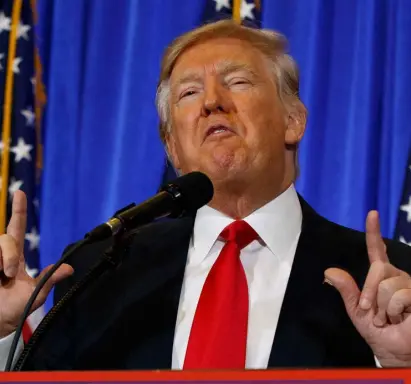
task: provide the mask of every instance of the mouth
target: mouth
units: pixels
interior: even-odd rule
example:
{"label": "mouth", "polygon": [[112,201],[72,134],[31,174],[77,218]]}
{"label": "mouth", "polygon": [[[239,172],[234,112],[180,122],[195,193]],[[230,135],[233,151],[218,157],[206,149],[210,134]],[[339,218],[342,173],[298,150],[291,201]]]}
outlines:
{"label": "mouth", "polygon": [[210,137],[214,137],[222,135],[231,134],[235,133],[234,130],[227,126],[222,124],[217,124],[209,127],[206,132],[204,139],[205,140]]}

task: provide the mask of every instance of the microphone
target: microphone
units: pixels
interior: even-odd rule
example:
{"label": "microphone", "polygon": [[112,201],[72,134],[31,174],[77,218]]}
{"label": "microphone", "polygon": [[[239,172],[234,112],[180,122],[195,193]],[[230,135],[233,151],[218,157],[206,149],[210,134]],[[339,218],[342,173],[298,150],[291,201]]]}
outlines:
{"label": "microphone", "polygon": [[126,232],[139,226],[147,224],[157,219],[167,217],[175,218],[183,216],[188,211],[193,211],[198,209],[209,202],[213,196],[214,189],[211,181],[205,174],[195,171],[182,176],[164,185],[158,194],[138,205],[131,204],[116,212],[114,216],[106,222],[94,228],[93,230],[86,234],[86,238],[89,242],[100,241],[115,235],[121,232]]}

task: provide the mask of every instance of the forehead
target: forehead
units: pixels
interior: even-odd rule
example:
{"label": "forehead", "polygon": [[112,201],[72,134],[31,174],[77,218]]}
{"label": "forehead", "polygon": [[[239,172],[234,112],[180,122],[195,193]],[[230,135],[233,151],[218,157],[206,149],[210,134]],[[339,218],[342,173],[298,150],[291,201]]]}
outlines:
{"label": "forehead", "polygon": [[211,71],[218,71],[219,68],[232,64],[242,64],[253,69],[256,72],[264,72],[266,69],[264,55],[250,43],[246,41],[234,38],[215,38],[194,45],[183,52],[177,60],[171,75],[171,83],[188,72],[195,72],[199,73]]}

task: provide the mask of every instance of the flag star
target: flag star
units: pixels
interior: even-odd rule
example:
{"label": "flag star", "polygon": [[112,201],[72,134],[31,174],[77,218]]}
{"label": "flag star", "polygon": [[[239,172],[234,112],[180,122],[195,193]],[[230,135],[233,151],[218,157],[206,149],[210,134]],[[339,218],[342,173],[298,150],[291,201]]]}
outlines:
{"label": "flag star", "polygon": [[2,60],[4,59],[5,55],[4,53],[0,53],[0,71],[3,71],[4,67],[2,66],[1,61]]}
{"label": "flag star", "polygon": [[36,209],[39,209],[39,199],[37,198],[36,197],[33,201],[33,205],[34,205]]}
{"label": "flag star", "polygon": [[10,196],[10,198],[12,198],[15,192],[21,188],[24,182],[21,180],[17,180],[13,177],[12,179],[11,177],[10,184],[8,189]]}
{"label": "flag star", "polygon": [[11,27],[11,18],[6,17],[5,13],[3,12],[1,12],[0,15],[0,34],[4,31],[10,31]]}
{"label": "flag star", "polygon": [[39,272],[38,269],[34,268],[33,269],[31,268],[26,264],[26,268],[25,268],[28,275],[33,278],[37,276],[38,272]]}
{"label": "flag star", "polygon": [[21,114],[26,118],[26,126],[31,126],[34,124],[35,116],[35,115],[31,106],[29,106],[29,107],[23,110],[21,110]]}
{"label": "flag star", "polygon": [[27,34],[31,27],[29,24],[25,25],[20,22],[19,23],[17,27],[17,37],[18,39],[22,37],[26,40],[28,40],[29,39]]}
{"label": "flag star", "polygon": [[15,59],[14,57],[13,64],[13,72],[17,74],[21,73],[20,72],[20,70],[19,66],[22,61],[22,58],[20,57],[16,57]]}
{"label": "flag star", "polygon": [[39,248],[40,237],[35,227],[33,227],[30,233],[26,233],[25,238],[29,243],[29,250],[32,251]]}
{"label": "flag star", "polygon": [[411,242],[407,242],[405,238],[402,236],[400,236],[399,241],[409,246],[411,246]]}
{"label": "flag star", "polygon": [[232,8],[230,6],[229,0],[214,0],[216,4],[216,11],[220,11],[222,8],[226,8],[228,9]]}
{"label": "flag star", "polygon": [[400,208],[402,211],[407,213],[407,222],[411,222],[411,197],[410,195],[408,202],[408,204],[402,205]]}
{"label": "flag star", "polygon": [[254,15],[253,15],[252,11],[255,7],[255,4],[253,3],[249,3],[245,0],[242,0],[240,12],[241,18],[243,20],[246,18],[248,18],[252,20],[254,19]]}
{"label": "flag star", "polygon": [[15,162],[17,163],[24,159],[31,161],[31,157],[30,152],[33,148],[33,146],[25,143],[24,139],[20,137],[16,146],[13,147],[9,150],[15,154]]}

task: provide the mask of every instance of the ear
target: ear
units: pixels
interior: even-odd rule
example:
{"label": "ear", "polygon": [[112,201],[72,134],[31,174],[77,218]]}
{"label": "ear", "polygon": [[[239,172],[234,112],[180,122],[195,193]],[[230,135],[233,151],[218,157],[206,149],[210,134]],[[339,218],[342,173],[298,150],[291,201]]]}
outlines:
{"label": "ear", "polygon": [[304,134],[306,125],[307,113],[305,106],[298,100],[296,101],[292,101],[288,107],[287,105],[288,113],[287,122],[287,127],[285,135],[285,141],[287,145],[293,146],[298,145],[302,138]]}
{"label": "ear", "polygon": [[176,146],[177,146],[173,135],[172,134],[168,134],[165,140],[166,142],[166,147],[167,153],[173,165],[176,170],[180,171],[181,167],[181,164],[178,156],[178,152]]}

